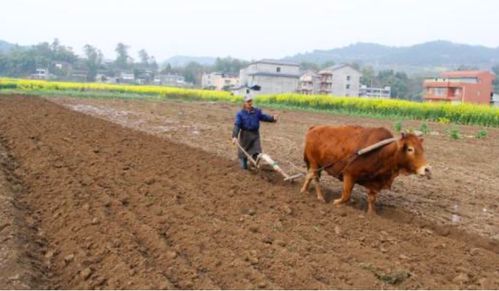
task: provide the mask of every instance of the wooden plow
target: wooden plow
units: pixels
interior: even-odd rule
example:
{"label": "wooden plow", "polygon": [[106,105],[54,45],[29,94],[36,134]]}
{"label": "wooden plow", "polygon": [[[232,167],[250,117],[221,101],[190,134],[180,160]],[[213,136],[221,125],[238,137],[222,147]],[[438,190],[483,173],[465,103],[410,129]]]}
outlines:
{"label": "wooden plow", "polygon": [[237,147],[241,150],[248,160],[255,168],[260,169],[263,164],[266,164],[271,166],[273,170],[277,172],[283,176],[284,177],[284,181],[288,181],[292,182],[296,179],[300,177],[304,176],[304,173],[300,173],[291,175],[287,174],[270,156],[264,153],[260,153],[257,157],[256,160],[248,153],[246,151],[239,143],[240,142],[236,142]]}

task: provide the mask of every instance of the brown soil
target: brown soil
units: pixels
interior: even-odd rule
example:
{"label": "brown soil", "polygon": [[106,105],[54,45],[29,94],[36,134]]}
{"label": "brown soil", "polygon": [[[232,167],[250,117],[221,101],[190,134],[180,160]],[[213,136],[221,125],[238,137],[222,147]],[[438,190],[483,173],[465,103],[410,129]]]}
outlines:
{"label": "brown soil", "polygon": [[[141,289],[146,288],[288,288],[368,289],[377,288],[480,288],[499,289],[499,258],[497,240],[496,202],[498,165],[491,162],[498,157],[498,131],[490,130],[488,138],[482,141],[467,139],[455,142],[442,135],[428,136],[425,143],[436,173],[431,181],[407,177],[399,179],[393,190],[381,194],[379,216],[365,217],[365,200],[358,188],[355,206],[338,208],[317,202],[315,195],[299,195],[299,185],[282,183],[277,175],[268,172],[249,174],[240,170],[232,160],[234,149],[229,143],[230,130],[235,107],[221,104],[133,102],[59,99],[62,103],[100,115],[122,124],[154,133],[160,137],[76,112],[43,99],[13,96],[0,98],[0,140],[17,165],[13,172],[20,185],[14,198],[24,224],[31,227],[20,234],[35,233],[40,244],[30,243],[31,272],[43,274],[47,278],[29,287],[74,289],[85,288]],[[279,161],[290,161],[299,165],[304,132],[310,124],[348,122],[367,124],[384,124],[388,122],[309,113],[283,112],[280,123],[262,129],[264,149]],[[339,195],[338,183],[329,178],[327,184],[330,197]],[[458,226],[451,226],[450,214],[460,215]],[[459,203],[459,209],[447,209],[454,203]],[[477,208],[482,212],[466,216]]]}
{"label": "brown soil", "polygon": [[39,247],[45,244],[42,238],[36,235],[33,223],[25,219],[26,207],[23,202],[18,199],[18,195],[23,192],[23,187],[20,180],[16,176],[14,172],[18,168],[15,162],[2,145],[3,139],[0,143],[0,275],[0,289],[27,289],[35,287],[42,288],[46,286],[43,275],[46,270],[39,257]]}
{"label": "brown soil", "polygon": [[[391,191],[383,191],[378,200],[378,211],[380,215],[398,220],[412,220],[416,217],[421,218],[433,225],[444,225],[495,240],[499,240],[498,198],[499,186],[499,129],[487,128],[488,136],[480,141],[473,136],[482,128],[471,126],[458,126],[463,138],[457,140],[451,139],[447,131],[456,126],[428,123],[431,133],[425,137],[424,145],[427,157],[433,168],[433,180],[425,180],[413,176],[397,178]],[[235,160],[235,148],[230,142],[230,138],[234,116],[239,108],[236,106],[217,103],[185,103],[173,101],[159,102],[113,100],[88,100],[63,98],[54,101],[71,109],[109,120],[127,127],[136,129],[210,152],[227,159]],[[318,124],[359,124],[365,126],[383,126],[392,130],[395,121],[319,113],[270,110],[281,115],[279,124],[263,125],[262,132],[262,143],[264,151],[269,154],[288,172],[295,173],[304,170],[303,155],[304,134],[310,126]],[[340,182],[330,177],[325,177],[322,182],[329,190],[329,196],[339,195],[341,188]],[[365,209],[366,194],[362,187],[355,187],[354,196],[356,208]],[[403,127],[407,129],[419,129],[422,121],[403,121]]]}

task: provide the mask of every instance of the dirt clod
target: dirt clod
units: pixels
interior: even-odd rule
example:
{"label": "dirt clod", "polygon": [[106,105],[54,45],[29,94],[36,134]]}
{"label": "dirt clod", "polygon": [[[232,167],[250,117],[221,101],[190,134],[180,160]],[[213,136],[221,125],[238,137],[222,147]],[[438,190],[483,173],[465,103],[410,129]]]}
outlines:
{"label": "dirt clod", "polygon": [[89,267],[88,267],[84,269],[80,272],[80,274],[83,279],[84,280],[88,280],[90,276],[91,276],[93,272],[91,268]]}
{"label": "dirt clod", "polygon": [[480,248],[473,248],[470,250],[470,254],[473,256],[479,255],[481,251]]}
{"label": "dirt clod", "polygon": [[64,257],[64,259],[65,263],[67,264],[73,261],[75,256],[73,255],[75,254],[71,254]]}
{"label": "dirt clod", "polygon": [[173,251],[168,251],[166,254],[167,258],[171,259],[175,259],[177,256],[177,252]]}
{"label": "dirt clod", "polygon": [[284,212],[289,215],[290,215],[294,212],[293,211],[289,205],[285,205],[283,208]]}
{"label": "dirt clod", "polygon": [[279,246],[284,247],[287,245],[285,241],[281,240],[277,239],[279,240],[275,240],[275,244]]}
{"label": "dirt clod", "polygon": [[470,280],[468,274],[464,273],[461,273],[454,277],[452,281],[457,284],[463,284]]}

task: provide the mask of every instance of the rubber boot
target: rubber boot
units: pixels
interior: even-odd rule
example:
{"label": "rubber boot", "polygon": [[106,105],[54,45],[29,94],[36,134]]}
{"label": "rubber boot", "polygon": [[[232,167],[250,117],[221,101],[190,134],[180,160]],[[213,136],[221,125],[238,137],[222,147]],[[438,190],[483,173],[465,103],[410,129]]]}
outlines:
{"label": "rubber boot", "polygon": [[248,162],[247,158],[241,158],[243,159],[239,159],[240,163],[241,170],[242,169],[247,170],[248,168]]}

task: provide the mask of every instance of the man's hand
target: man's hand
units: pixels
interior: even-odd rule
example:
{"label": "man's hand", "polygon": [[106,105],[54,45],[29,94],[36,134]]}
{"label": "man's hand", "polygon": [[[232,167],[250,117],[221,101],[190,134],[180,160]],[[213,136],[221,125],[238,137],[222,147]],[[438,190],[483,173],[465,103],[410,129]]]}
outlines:
{"label": "man's hand", "polygon": [[234,146],[237,142],[237,138],[233,137],[235,138],[232,138],[232,144],[234,144]]}
{"label": "man's hand", "polygon": [[276,114],[274,115],[273,116],[274,121],[278,121],[278,114]]}

